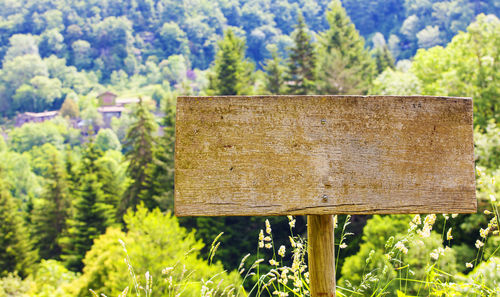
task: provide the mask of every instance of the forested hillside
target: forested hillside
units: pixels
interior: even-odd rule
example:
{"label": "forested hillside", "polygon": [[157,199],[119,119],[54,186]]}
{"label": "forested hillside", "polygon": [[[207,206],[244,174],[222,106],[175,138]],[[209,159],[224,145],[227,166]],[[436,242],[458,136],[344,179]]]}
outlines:
{"label": "forested hillside", "polygon": [[[186,83],[183,87],[198,91],[204,87],[204,75],[199,71],[208,69],[214,60],[217,44],[226,29],[232,29],[236,36],[245,38],[247,49],[245,55],[261,70],[265,59],[271,58],[273,50],[285,59],[293,42],[291,34],[301,14],[311,33],[311,38],[316,39],[329,27],[325,14],[329,0],[281,1],[228,1],[224,0],[204,1],[128,0],[78,1],[66,0],[34,1],[30,0],[16,1],[2,0],[0,13],[0,115],[11,117],[17,112],[58,109],[69,94],[86,95],[95,89],[102,90],[102,85],[125,86],[129,80],[134,82],[134,87],[159,84],[168,89]],[[368,1],[344,0],[344,5],[350,18],[366,41],[366,48],[387,47],[396,60],[411,58],[417,49],[447,44],[453,36],[467,27],[479,13],[500,15],[500,4],[495,0],[411,1]]]}
{"label": "forested hillside", "polygon": [[139,295],[144,296],[309,296],[304,217],[197,217],[177,218],[173,216],[175,117],[177,95],[333,94],[429,95],[473,97],[478,213],[468,215],[336,216],[336,239],[338,291],[340,296],[458,296],[466,292],[471,296],[493,296],[500,293],[500,243],[499,230],[500,172],[500,2],[493,0],[407,1],[269,0],[247,1],[103,0],[0,0],[0,296],[91,296],[91,290],[111,296]]}

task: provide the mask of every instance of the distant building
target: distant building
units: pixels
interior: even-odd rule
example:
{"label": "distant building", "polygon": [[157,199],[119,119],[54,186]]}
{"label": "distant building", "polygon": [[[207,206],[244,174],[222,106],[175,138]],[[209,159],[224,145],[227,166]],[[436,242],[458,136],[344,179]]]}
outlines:
{"label": "distant building", "polygon": [[105,91],[107,92],[102,93],[99,95],[97,97],[99,101],[99,106],[112,106],[116,105],[116,99],[117,95],[109,91]]}
{"label": "distant building", "polygon": [[121,106],[101,106],[97,108],[97,111],[102,115],[103,123],[104,127],[108,127],[108,129],[111,125],[111,121],[113,117],[120,118],[121,115],[124,110],[125,112],[125,107]]}
{"label": "distant building", "polygon": [[17,115],[15,126],[19,127],[26,123],[32,122],[36,122],[37,123],[46,121],[54,118],[58,115],[59,111],[44,111],[46,112],[37,113],[31,112],[27,112],[20,114]]}

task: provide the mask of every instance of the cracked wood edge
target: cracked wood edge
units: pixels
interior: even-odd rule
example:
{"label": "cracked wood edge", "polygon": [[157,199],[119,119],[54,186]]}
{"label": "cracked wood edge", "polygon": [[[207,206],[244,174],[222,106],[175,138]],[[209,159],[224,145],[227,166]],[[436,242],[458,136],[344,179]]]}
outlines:
{"label": "cracked wood edge", "polygon": [[181,216],[274,215],[405,213],[467,213],[476,211],[473,145],[472,99],[466,98],[417,96],[221,96],[217,97],[178,97],[176,121],[175,178],[175,214]]}

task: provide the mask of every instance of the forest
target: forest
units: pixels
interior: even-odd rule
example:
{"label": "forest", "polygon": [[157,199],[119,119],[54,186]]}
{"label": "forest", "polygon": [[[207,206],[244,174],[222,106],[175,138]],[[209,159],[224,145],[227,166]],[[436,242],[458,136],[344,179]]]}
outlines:
{"label": "forest", "polygon": [[0,0],[0,296],[229,296],[309,296],[306,217],[178,217],[173,216],[175,119],[176,96],[187,95],[329,94],[424,95],[472,97],[474,106],[474,140],[478,212],[474,214],[354,215],[335,215],[337,296],[500,296],[500,235],[500,1],[490,0],[408,0],[402,1],[314,0],[183,0]]}

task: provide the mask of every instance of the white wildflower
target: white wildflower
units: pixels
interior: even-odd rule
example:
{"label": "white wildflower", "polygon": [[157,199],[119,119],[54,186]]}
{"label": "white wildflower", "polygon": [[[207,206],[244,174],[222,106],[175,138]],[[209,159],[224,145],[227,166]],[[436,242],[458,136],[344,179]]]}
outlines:
{"label": "white wildflower", "polygon": [[261,228],[259,235],[259,241],[265,240],[264,239],[264,234],[262,229]]}
{"label": "white wildflower", "polygon": [[400,241],[398,241],[395,246],[396,250],[397,249],[404,254],[407,254],[408,250],[406,246]]}
{"label": "white wildflower", "polygon": [[267,218],[265,222],[266,228],[266,232],[267,234],[271,234],[272,228],[271,230],[271,226],[268,219]]}
{"label": "white wildflower", "polygon": [[286,256],[285,255],[286,250],[284,245],[281,245],[278,251],[278,255],[280,255],[282,257]]}
{"label": "white wildflower", "polygon": [[447,240],[451,240],[453,239],[452,232],[452,228],[448,228],[450,229],[448,230],[446,236]]}
{"label": "white wildflower", "polygon": [[489,195],[490,200],[493,202],[497,201],[496,200],[496,197],[495,196],[491,194],[492,195]]}
{"label": "white wildflower", "polygon": [[434,250],[430,253],[431,258],[435,260],[439,260],[438,259],[440,255],[444,255],[445,250],[441,247],[438,248]]}
{"label": "white wildflower", "polygon": [[458,214],[453,214],[451,215],[453,219],[454,218],[458,217]]}
{"label": "white wildflower", "polygon": [[430,236],[431,232],[431,227],[428,225],[423,225],[425,226],[421,229],[423,230],[418,230],[417,233],[422,237],[426,238]]}
{"label": "white wildflower", "polygon": [[270,249],[272,248],[272,244],[271,243],[267,243],[263,246],[265,246],[265,248]]}
{"label": "white wildflower", "polygon": [[431,215],[427,215],[424,221],[424,224],[429,226],[433,226],[435,222],[436,218],[436,215],[434,214],[429,214]]}
{"label": "white wildflower", "polygon": [[264,241],[268,242],[272,241],[271,237],[270,236],[266,236],[264,239]]}
{"label": "white wildflower", "polygon": [[475,246],[478,250],[479,249],[484,246],[484,243],[482,241],[478,240],[477,240],[475,244]]}
{"label": "white wildflower", "polygon": [[488,210],[484,210],[484,214],[487,215],[491,215],[492,213],[492,212]]}
{"label": "white wildflower", "polygon": [[245,262],[250,255],[250,253],[249,253],[243,257],[241,261],[238,269],[242,269],[244,265]]}
{"label": "white wildflower", "polygon": [[261,259],[256,260],[254,263],[254,265],[256,265],[261,263],[265,260],[261,258]]}
{"label": "white wildflower", "polygon": [[343,249],[347,247],[348,246],[344,243],[343,243],[338,247],[341,249]]}
{"label": "white wildflower", "polygon": [[275,266],[279,265],[278,264],[278,262],[273,259],[271,259],[270,261],[269,259],[269,264]]}
{"label": "white wildflower", "polygon": [[480,235],[482,238],[486,238],[489,232],[489,228],[483,229],[482,227],[480,230]]}
{"label": "white wildflower", "polygon": [[473,268],[473,264],[469,262],[467,262],[466,265],[467,268]]}

